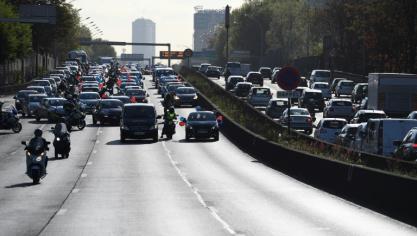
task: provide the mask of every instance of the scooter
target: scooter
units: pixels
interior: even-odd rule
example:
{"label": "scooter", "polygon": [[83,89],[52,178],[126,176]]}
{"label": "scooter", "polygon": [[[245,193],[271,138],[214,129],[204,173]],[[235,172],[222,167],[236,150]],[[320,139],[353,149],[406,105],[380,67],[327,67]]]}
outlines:
{"label": "scooter", "polygon": [[72,126],[76,126],[79,130],[83,130],[85,128],[86,124],[85,117],[86,117],[85,113],[84,113],[80,111],[75,111],[70,114],[64,117],[65,123],[67,126],[68,131],[70,131],[72,130]]}
{"label": "scooter", "polygon": [[[26,174],[33,180],[33,184],[38,184],[40,180],[46,176],[46,172],[47,158],[46,152],[50,148],[46,147],[46,151],[45,149],[43,145],[42,140],[38,141],[35,141],[27,146],[26,142],[22,140],[22,145],[25,145],[27,170]],[[46,142],[46,145],[50,145],[50,142]]]}
{"label": "scooter", "polygon": [[59,154],[63,158],[68,158],[71,149],[70,144],[70,135],[67,129],[67,127],[65,123],[57,123],[53,129],[53,132],[55,136],[53,143],[55,151],[55,159],[59,159]]}
{"label": "scooter", "polygon": [[10,130],[10,129],[15,133],[19,133],[22,129],[22,125],[19,121],[19,119],[17,115],[12,112],[2,112],[1,116],[2,115],[4,117],[2,121],[0,121],[0,129],[3,130]]}

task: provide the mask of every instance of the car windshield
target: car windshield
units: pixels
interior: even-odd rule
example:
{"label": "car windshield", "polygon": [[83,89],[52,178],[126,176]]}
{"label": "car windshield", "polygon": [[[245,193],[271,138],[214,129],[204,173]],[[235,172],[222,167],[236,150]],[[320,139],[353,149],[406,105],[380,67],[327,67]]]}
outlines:
{"label": "car windshield", "polygon": [[323,128],[336,129],[342,129],[346,124],[346,122],[345,121],[333,120],[327,120],[329,121],[324,121],[323,124]]}
{"label": "car windshield", "polygon": [[32,94],[36,92],[30,91],[19,91],[16,95],[17,98],[24,98],[28,96],[28,94]]}
{"label": "car windshield", "polygon": [[240,84],[236,87],[240,90],[250,90],[252,86],[248,84]]}
{"label": "car windshield", "polygon": [[192,88],[187,88],[179,87],[181,88],[177,88],[176,91],[177,94],[194,94],[196,93],[194,89]]}
{"label": "car windshield", "polygon": [[45,96],[29,96],[29,101],[32,102],[41,102],[44,97],[45,99]]}
{"label": "car windshield", "polygon": [[315,75],[318,77],[330,77],[330,72],[326,71],[316,71]]}
{"label": "car windshield", "polygon": [[332,104],[330,105],[335,106],[352,106],[352,103],[349,101],[332,101]]}
{"label": "car windshield", "polygon": [[322,97],[322,93],[314,92],[306,92],[305,94],[305,98],[310,98],[321,99]]}
{"label": "car windshield", "polygon": [[266,88],[257,88],[259,89],[254,89],[253,92],[254,95],[260,95],[269,96],[271,93],[270,89]]}
{"label": "car windshield", "polygon": [[157,70],[156,73],[156,75],[160,76],[165,75],[165,76],[174,75],[174,71],[172,70]]}
{"label": "car windshield", "polygon": [[191,113],[188,118],[189,121],[216,121],[216,118],[214,114],[213,113],[209,113],[205,112],[207,113]]}
{"label": "car windshield", "polygon": [[104,108],[119,108],[123,107],[123,103],[121,101],[117,100],[118,101],[112,100],[114,101],[106,100],[108,101],[105,100],[101,102],[101,107]]}
{"label": "car windshield", "polygon": [[126,93],[127,96],[145,96],[146,94],[147,93],[143,90],[127,90]]}
{"label": "car windshield", "polygon": [[48,102],[50,106],[63,106],[66,102],[66,100],[62,99],[52,99],[54,100],[49,100],[49,102]]}
{"label": "car windshield", "polygon": [[353,87],[353,82],[348,81],[347,81],[340,82],[340,85],[343,86],[349,86]]}
{"label": "car windshield", "polygon": [[316,89],[326,89],[330,87],[326,84],[315,84],[314,87]]}
{"label": "car windshield", "polygon": [[100,97],[98,93],[81,93],[79,97],[79,99],[100,99]]}
{"label": "car windshield", "polygon": [[181,84],[179,85],[169,85],[167,89],[168,89],[169,92],[173,92],[176,91],[177,88],[185,86]]}
{"label": "car windshield", "polygon": [[82,77],[82,81],[87,82],[87,81],[94,82],[92,81],[96,82],[96,79],[93,77]]}
{"label": "car windshield", "polygon": [[129,119],[139,119],[154,120],[156,116],[155,114],[155,110],[153,107],[149,106],[126,106],[124,109],[124,118]]}
{"label": "car windshield", "polygon": [[290,111],[290,115],[310,115],[308,111],[303,109],[291,109]]}

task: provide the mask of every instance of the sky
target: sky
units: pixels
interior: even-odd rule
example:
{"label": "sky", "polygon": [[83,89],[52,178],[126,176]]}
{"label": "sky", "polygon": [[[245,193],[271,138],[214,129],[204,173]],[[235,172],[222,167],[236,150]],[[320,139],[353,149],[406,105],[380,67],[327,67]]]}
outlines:
{"label": "sky", "polygon": [[[120,41],[131,42],[132,38],[131,25],[134,20],[138,18],[147,18],[153,20],[156,24],[156,41],[159,43],[171,43],[173,50],[183,50],[187,48],[192,48],[193,22],[194,6],[201,6],[205,9],[223,9],[226,5],[230,5],[232,9],[240,7],[244,2],[244,0],[117,0],[75,0],[69,1],[73,4],[75,8],[81,8],[80,13],[82,20],[90,16],[90,19],[83,21],[88,25],[91,20],[104,32],[101,38],[111,41]],[[119,55],[125,49],[127,53],[131,53],[131,46],[123,47],[117,46],[115,48]],[[165,50],[165,48],[156,48],[156,51]]]}

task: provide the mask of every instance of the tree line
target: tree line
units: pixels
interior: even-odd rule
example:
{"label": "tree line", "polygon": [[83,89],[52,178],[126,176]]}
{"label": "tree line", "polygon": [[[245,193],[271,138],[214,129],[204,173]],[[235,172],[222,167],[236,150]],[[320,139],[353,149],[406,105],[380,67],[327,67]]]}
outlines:
{"label": "tree line", "polygon": [[[293,62],[295,59],[313,56],[320,58],[322,62],[331,60],[335,67],[353,72],[363,73],[374,72],[403,72],[416,73],[417,33],[417,0],[247,0],[241,7],[233,10],[231,15],[230,30],[230,50],[241,50],[250,51],[251,55],[249,62],[253,64],[284,64]],[[217,53],[217,63],[224,64],[226,59],[225,46],[226,32],[224,26],[219,26],[214,36],[210,41],[210,45]],[[327,67],[327,63],[322,63],[321,67]]]}
{"label": "tree line", "polygon": [[79,44],[79,38],[91,38],[91,31],[80,21],[79,11],[71,4],[66,2],[66,0],[0,0],[0,18],[18,18],[19,4],[50,4],[55,6],[57,14],[56,24],[36,24],[10,23],[0,22],[0,63],[8,60],[12,60],[25,57],[34,52],[54,55],[61,60],[65,60],[67,56],[67,52],[74,49],[82,49],[86,50],[90,57],[93,59],[99,56],[111,56],[115,57],[116,53],[113,47],[104,45],[97,46],[81,47]]}

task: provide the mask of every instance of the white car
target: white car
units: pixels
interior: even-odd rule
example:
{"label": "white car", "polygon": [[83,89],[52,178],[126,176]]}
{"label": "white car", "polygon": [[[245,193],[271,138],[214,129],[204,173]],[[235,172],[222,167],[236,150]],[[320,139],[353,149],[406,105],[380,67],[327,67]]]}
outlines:
{"label": "white car", "polygon": [[328,70],[313,70],[310,77],[310,82],[311,84],[317,82],[325,82],[329,83],[330,81],[330,71]]}
{"label": "white car", "polygon": [[347,123],[348,122],[344,119],[338,118],[323,118],[317,125],[316,129],[314,133],[314,138],[330,143],[335,143],[338,135],[342,129]]}
{"label": "white car", "polygon": [[311,88],[314,89],[321,90],[322,92],[323,98],[327,99],[331,99],[332,96],[329,85],[327,82],[316,82],[312,84]]}
{"label": "white car", "polygon": [[353,117],[354,113],[353,105],[351,101],[348,99],[332,99],[328,101],[326,106],[323,111],[323,117],[328,118],[344,118],[349,120]]}
{"label": "white car", "polygon": [[260,87],[252,87],[250,91],[247,99],[248,103],[254,106],[266,107],[269,103],[269,102],[272,98],[272,93],[270,88]]}

